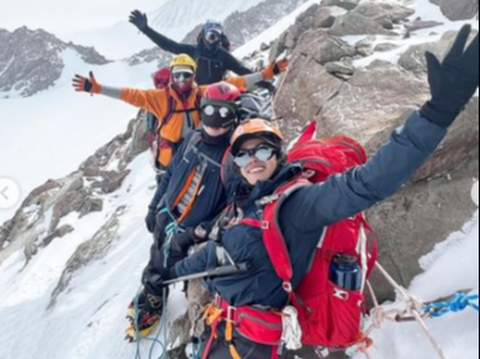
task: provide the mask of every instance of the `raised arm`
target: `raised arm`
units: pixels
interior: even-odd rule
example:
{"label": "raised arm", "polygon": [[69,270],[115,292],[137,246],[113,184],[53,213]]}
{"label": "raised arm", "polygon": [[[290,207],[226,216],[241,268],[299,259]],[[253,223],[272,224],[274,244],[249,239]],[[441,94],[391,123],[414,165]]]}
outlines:
{"label": "raised arm", "polygon": [[253,71],[246,67],[236,58],[230,53],[226,51],[225,52],[225,65],[226,69],[233,72],[238,75],[242,76],[247,75],[253,73]]}
{"label": "raised arm", "polygon": [[301,196],[304,201],[301,210],[297,210],[291,220],[306,224],[306,231],[325,226],[358,213],[391,196],[401,188],[427,160],[447,134],[447,130],[465,107],[478,89],[479,79],[479,40],[478,35],[469,47],[465,50],[465,46],[471,30],[467,25],[460,32],[450,52],[442,64],[432,53],[427,53],[429,80],[433,98],[423,106],[420,112],[414,112],[407,121],[405,126],[395,131],[392,135],[390,143],[382,148],[366,165],[352,170],[342,175],[333,176],[324,183],[300,190],[295,196]]}
{"label": "raised arm", "polygon": [[77,92],[86,92],[92,94],[99,94],[124,101],[136,107],[144,109],[152,113],[158,117],[156,118],[163,118],[163,111],[166,95],[165,90],[141,90],[126,88],[115,88],[102,85],[99,84],[91,71],[88,78],[76,74],[73,80],[72,79],[73,86]]}
{"label": "raised arm", "polygon": [[288,208],[289,202],[285,204],[285,212],[291,213],[291,222],[296,223],[301,223],[305,232],[315,230],[352,216],[367,209],[397,192],[403,184],[407,182],[435,150],[447,133],[446,129],[439,126],[422,117],[419,113],[415,111],[408,120],[405,127],[397,129],[392,135],[390,143],[383,147],[366,165],[354,169],[344,174],[330,177],[326,182],[301,189],[295,196],[302,197],[302,207],[294,211]]}
{"label": "raised arm", "polygon": [[130,15],[129,21],[135,26],[153,42],[162,49],[168,52],[175,54],[185,53],[193,57],[195,54],[195,46],[187,44],[181,44],[176,42],[157,32],[151,28],[148,24],[148,19],[146,14],[142,13],[138,10],[134,10]]}
{"label": "raised arm", "polygon": [[285,71],[288,67],[289,63],[287,59],[276,62],[273,62],[263,71],[249,74],[242,77],[229,77],[226,81],[236,86],[237,87],[242,88],[248,91],[251,91],[255,89],[257,83],[274,77]]}

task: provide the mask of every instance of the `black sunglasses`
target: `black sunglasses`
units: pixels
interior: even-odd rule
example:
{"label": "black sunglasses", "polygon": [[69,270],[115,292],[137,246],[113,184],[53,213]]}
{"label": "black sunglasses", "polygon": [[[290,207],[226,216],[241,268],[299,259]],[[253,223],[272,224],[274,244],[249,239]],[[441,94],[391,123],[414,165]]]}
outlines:
{"label": "black sunglasses", "polygon": [[270,160],[278,151],[272,147],[265,144],[261,144],[254,149],[248,150],[240,150],[236,156],[234,157],[234,161],[236,165],[240,168],[245,168],[250,162],[250,158],[254,157],[258,160],[264,162]]}
{"label": "black sunglasses", "polygon": [[188,72],[178,72],[173,74],[174,79],[178,80],[182,78],[185,78],[183,79],[188,80],[192,78],[193,76],[193,74]]}

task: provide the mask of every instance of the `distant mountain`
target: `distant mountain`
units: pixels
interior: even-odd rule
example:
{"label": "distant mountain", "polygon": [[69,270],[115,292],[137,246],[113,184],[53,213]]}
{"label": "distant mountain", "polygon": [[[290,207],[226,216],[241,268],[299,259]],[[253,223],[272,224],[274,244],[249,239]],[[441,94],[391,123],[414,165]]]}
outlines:
{"label": "distant mountain", "polygon": [[[226,18],[224,22],[225,31],[229,38],[232,44],[232,49],[238,48],[272,26],[284,17],[292,12],[300,6],[309,0],[267,0],[243,12],[235,12]],[[198,35],[202,28],[202,25],[199,25],[185,37],[184,42],[191,43],[196,43]]]}
{"label": "distant mountain", "polygon": [[62,55],[67,50],[74,50],[84,62],[94,65],[102,65],[110,62],[93,48],[76,45],[70,42],[66,43],[60,40],[53,35],[43,30],[32,31],[25,26],[12,32],[0,29],[0,76],[0,98],[6,98],[14,96],[28,97],[53,86],[60,77],[65,66]]}
{"label": "distant mountain", "polygon": [[266,1],[267,0],[247,0],[226,2],[215,0],[203,0],[199,1],[183,0],[170,0],[156,11],[149,14],[149,18],[151,27],[164,34],[173,38],[178,41],[185,37],[194,27],[209,20],[223,21],[232,14],[238,12],[244,12]]}

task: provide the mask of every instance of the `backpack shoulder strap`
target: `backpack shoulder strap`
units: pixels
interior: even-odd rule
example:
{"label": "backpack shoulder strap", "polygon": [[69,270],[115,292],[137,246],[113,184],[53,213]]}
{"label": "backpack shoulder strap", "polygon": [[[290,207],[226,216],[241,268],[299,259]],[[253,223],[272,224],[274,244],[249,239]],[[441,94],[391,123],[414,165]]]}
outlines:
{"label": "backpack shoulder strap", "polygon": [[268,254],[277,275],[284,283],[284,288],[287,292],[291,293],[293,289],[291,285],[291,281],[293,277],[293,268],[285,239],[279,226],[278,217],[282,205],[293,193],[302,188],[312,184],[308,180],[301,178],[292,181],[280,187],[274,194],[259,201],[258,204],[264,206],[263,217],[263,221],[258,221],[250,219],[244,219],[239,223],[263,229],[263,241]]}
{"label": "backpack shoulder strap", "polygon": [[170,89],[167,87],[165,90],[166,95],[167,99],[167,108],[165,113],[166,113],[164,117],[161,122],[159,120],[158,131],[156,132],[160,133],[161,129],[170,121],[176,111],[175,106],[175,101],[173,97],[172,95],[171,97]]}

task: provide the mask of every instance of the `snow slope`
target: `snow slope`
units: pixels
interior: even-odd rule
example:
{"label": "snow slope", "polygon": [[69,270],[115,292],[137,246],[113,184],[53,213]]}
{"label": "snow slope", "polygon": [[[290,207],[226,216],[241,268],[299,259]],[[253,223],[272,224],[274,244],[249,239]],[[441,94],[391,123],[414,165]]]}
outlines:
{"label": "snow slope", "polygon": [[[477,213],[472,221],[467,224],[462,232],[455,233],[443,243],[438,246],[434,252],[421,261],[426,272],[415,279],[408,293],[430,301],[449,296],[460,290],[470,290],[474,293],[478,293],[479,267],[479,222]],[[456,314],[449,314],[444,317],[427,321],[430,329],[435,337],[447,354],[448,358],[455,359],[478,359],[478,347],[479,343],[478,330],[478,314],[473,309],[469,309],[464,312]],[[372,351],[372,358],[377,359],[391,358],[400,359],[414,359],[437,358],[436,353],[417,324],[399,324],[386,322],[383,329],[374,333],[375,346]],[[390,306],[386,306],[386,309],[397,308],[406,309],[399,302]]]}
{"label": "snow slope", "polygon": [[[133,358],[136,347],[124,341],[126,306],[137,291],[141,272],[147,259],[151,242],[143,224],[144,211],[152,195],[148,189],[154,182],[148,154],[137,159],[130,167],[132,173],[125,182],[121,190],[107,198],[105,211],[80,219],[74,214],[63,220],[62,224],[69,224],[76,228],[74,232],[60,240],[54,242],[31,261],[24,270],[24,254],[18,253],[0,266],[0,320],[2,328],[10,328],[0,332],[0,358],[5,359],[88,359],[112,359]],[[81,243],[93,236],[95,232],[121,204],[127,206],[126,212],[121,218],[120,237],[115,240],[107,257],[78,272],[69,286],[68,295],[64,293],[58,298],[56,306],[49,310],[50,296],[60,277],[67,261]],[[171,303],[178,303],[181,311],[183,300],[181,292],[175,291]],[[161,354],[161,348],[157,347],[155,359]],[[147,342],[142,346],[145,353],[149,346]],[[181,314],[173,312],[172,317]]]}
{"label": "snow slope", "polygon": [[[75,93],[71,86],[71,80],[76,73],[86,75],[90,70],[94,72],[100,82],[114,86],[128,85],[132,87],[147,88],[151,87],[150,73],[154,70],[149,66],[130,67],[124,63],[115,63],[105,66],[86,66],[75,51],[67,51],[62,54],[67,65],[55,87],[30,98],[17,98],[0,101],[0,177],[9,177],[19,185],[22,193],[21,200],[25,198],[32,189],[49,179],[62,177],[78,168],[81,163],[97,149],[123,131],[130,120],[136,116],[137,109],[124,103],[99,96],[92,98],[88,95]],[[0,210],[0,224],[12,217],[16,208],[8,210]]]}

